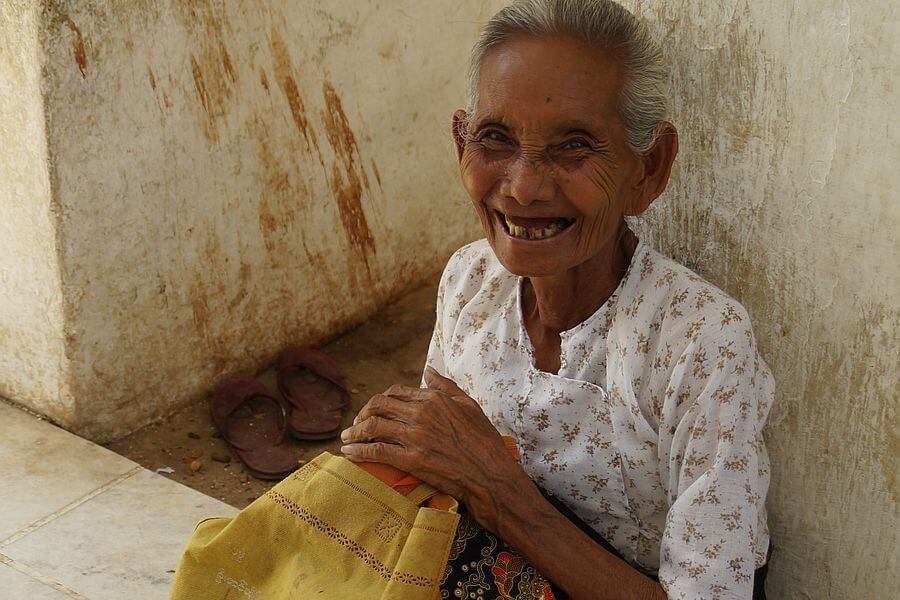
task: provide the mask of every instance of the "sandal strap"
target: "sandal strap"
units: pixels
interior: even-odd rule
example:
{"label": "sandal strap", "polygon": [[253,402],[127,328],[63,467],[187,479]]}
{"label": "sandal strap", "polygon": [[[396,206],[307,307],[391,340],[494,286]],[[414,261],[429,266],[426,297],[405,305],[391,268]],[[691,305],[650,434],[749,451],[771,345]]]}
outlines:
{"label": "sandal strap", "polygon": [[248,446],[237,442],[229,436],[228,418],[244,404],[251,400],[258,399],[273,403],[277,406],[278,427],[276,445],[281,443],[286,437],[288,426],[288,417],[287,410],[283,403],[270,395],[263,384],[255,380],[238,380],[227,383],[217,390],[210,402],[210,413],[214,424],[224,440],[237,449],[247,451],[253,450],[256,446]]}
{"label": "sandal strap", "polygon": [[349,406],[350,402],[344,377],[339,366],[335,360],[321,351],[309,348],[291,347],[282,353],[277,369],[277,379],[278,387],[285,399],[293,402],[288,387],[285,382],[286,377],[297,371],[306,370],[320,377],[329,381],[341,389],[344,406]]}

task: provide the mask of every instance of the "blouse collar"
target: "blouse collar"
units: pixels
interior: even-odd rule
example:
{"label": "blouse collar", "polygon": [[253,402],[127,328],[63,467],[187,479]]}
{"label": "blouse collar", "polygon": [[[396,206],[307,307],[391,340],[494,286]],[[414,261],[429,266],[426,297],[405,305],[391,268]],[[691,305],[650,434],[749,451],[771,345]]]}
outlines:
{"label": "blouse collar", "polygon": [[[586,328],[602,322],[598,330],[606,330],[605,324],[610,320],[606,317],[614,314],[615,308],[628,280],[632,277],[635,270],[635,265],[640,263],[647,250],[646,244],[639,239],[631,260],[623,276],[618,285],[610,296],[597,310],[584,320],[571,328],[560,333],[562,356],[562,363],[565,363],[565,345],[568,340]],[[516,309],[515,313],[516,325],[519,331],[519,345],[526,353],[533,363],[534,357],[534,349],[524,325],[523,297],[522,290],[526,278],[522,276],[515,276]],[[567,366],[561,364],[560,372]]]}

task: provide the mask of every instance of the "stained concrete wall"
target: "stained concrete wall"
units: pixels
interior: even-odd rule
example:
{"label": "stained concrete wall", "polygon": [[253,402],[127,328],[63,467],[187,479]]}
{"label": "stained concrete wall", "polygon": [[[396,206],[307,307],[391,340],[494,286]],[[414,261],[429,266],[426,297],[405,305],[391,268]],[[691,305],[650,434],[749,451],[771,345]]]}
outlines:
{"label": "stained concrete wall", "polygon": [[39,410],[66,413],[71,410],[71,400],[64,392],[66,385],[64,374],[66,364],[63,332],[61,284],[56,248],[55,217],[51,198],[43,102],[40,91],[42,54],[38,41],[40,7],[26,0],[7,0],[0,3],[0,395],[16,398]]}
{"label": "stained concrete wall", "polygon": [[648,19],[663,41],[673,69],[674,115],[681,134],[681,150],[671,188],[645,219],[641,233],[666,252],[692,266],[744,302],[750,310],[763,352],[777,379],[778,393],[767,432],[773,472],[769,502],[770,522],[775,548],[768,589],[772,598],[851,599],[895,597],[900,583],[898,502],[900,498],[897,415],[898,329],[898,252],[900,168],[900,141],[896,111],[900,103],[900,15],[890,3],[830,0],[777,1],[773,0],[671,0],[655,3],[630,1],[625,4]]}
{"label": "stained concrete wall", "polygon": [[[30,61],[20,68],[4,54],[2,69],[22,71],[30,87],[12,108],[4,107],[4,127],[16,125],[15,106],[26,106],[35,157],[3,161],[4,173],[28,162],[36,171],[23,180],[29,203],[0,208],[18,213],[1,227],[14,233],[0,260],[14,262],[13,303],[0,309],[0,326],[10,329],[1,348],[0,394],[40,410],[75,432],[100,441],[114,438],[205,394],[228,377],[251,374],[270,363],[288,343],[316,344],[351,326],[440,268],[450,252],[479,232],[457,180],[449,134],[449,115],[464,102],[464,63],[479,26],[499,3],[477,0],[452,3],[286,0],[111,1],[49,0],[10,21],[16,37],[3,42]],[[3,156],[12,156],[17,133],[5,127]],[[55,312],[46,326],[34,313],[53,299]],[[43,101],[38,97],[36,63],[42,67]],[[57,222],[47,221],[50,189]]]}
{"label": "stained concrete wall", "polygon": [[[460,192],[445,132],[448,112],[462,104],[462,62],[478,26],[499,3],[222,1],[178,2],[49,2],[40,16],[26,1],[0,3],[0,259],[4,296],[0,308],[0,393],[37,407],[81,432],[104,440],[208,391],[218,380],[262,366],[286,342],[316,341],[354,323],[441,263],[449,250],[478,233]],[[779,382],[768,434],[774,476],[769,501],[775,552],[768,591],[773,598],[891,598],[898,586],[897,306],[898,206],[891,193],[900,183],[896,118],[900,25],[889,3],[666,0],[658,3],[624,2],[649,20],[664,43],[673,67],[672,84],[682,147],[671,188],[643,221],[641,234],[743,300],[751,311],[762,349]],[[42,54],[50,144],[47,151],[38,82]]]}

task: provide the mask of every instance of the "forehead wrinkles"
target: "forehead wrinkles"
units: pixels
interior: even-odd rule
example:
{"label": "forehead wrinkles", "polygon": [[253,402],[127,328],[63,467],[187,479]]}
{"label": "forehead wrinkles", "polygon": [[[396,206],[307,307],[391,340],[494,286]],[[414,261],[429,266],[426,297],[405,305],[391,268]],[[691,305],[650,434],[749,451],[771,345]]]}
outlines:
{"label": "forehead wrinkles", "polygon": [[494,114],[523,121],[521,126],[539,130],[535,123],[555,119],[585,121],[607,121],[618,117],[618,97],[621,80],[621,64],[611,52],[589,46],[568,38],[538,38],[519,37],[511,39],[488,52],[480,69],[478,85],[478,104],[472,112]]}
{"label": "forehead wrinkles", "polygon": [[472,122],[478,125],[492,122],[502,124],[512,131],[523,134],[555,134],[563,130],[582,129],[603,132],[608,128],[610,120],[616,118],[618,112],[609,109],[609,103],[595,94],[585,94],[563,93],[546,89],[532,88],[517,82],[506,85],[489,82],[490,89],[479,97],[479,103],[473,110]]}
{"label": "forehead wrinkles", "polygon": [[572,132],[585,132],[590,137],[601,141],[611,135],[611,126],[600,119],[590,119],[583,115],[579,118],[568,118],[557,115],[550,115],[545,118],[528,118],[516,113],[499,112],[495,113],[490,113],[478,111],[472,118],[473,127],[471,133],[493,124],[501,125],[505,129],[513,136],[519,144],[526,145],[530,143],[547,143],[558,136]]}

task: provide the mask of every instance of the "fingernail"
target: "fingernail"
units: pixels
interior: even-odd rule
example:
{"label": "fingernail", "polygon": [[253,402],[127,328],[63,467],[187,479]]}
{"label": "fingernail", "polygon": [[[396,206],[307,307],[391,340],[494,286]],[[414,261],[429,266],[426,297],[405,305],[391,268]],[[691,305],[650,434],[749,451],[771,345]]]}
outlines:
{"label": "fingernail", "polygon": [[342,454],[346,454],[350,448],[351,447],[346,445],[341,447],[340,451]]}
{"label": "fingernail", "polygon": [[341,441],[345,442],[349,440],[350,436],[349,429],[347,429],[341,432]]}

